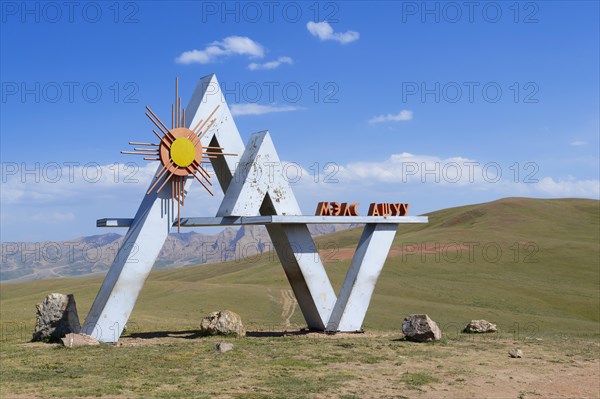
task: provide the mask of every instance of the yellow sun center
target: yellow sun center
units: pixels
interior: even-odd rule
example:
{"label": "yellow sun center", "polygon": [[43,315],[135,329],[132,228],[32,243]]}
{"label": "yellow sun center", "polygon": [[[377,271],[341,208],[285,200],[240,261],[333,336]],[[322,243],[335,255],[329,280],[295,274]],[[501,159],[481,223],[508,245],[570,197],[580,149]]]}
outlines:
{"label": "yellow sun center", "polygon": [[171,146],[170,151],[170,156],[175,164],[181,167],[186,167],[190,165],[194,160],[196,155],[196,149],[193,143],[188,139],[184,137],[180,137],[175,139]]}

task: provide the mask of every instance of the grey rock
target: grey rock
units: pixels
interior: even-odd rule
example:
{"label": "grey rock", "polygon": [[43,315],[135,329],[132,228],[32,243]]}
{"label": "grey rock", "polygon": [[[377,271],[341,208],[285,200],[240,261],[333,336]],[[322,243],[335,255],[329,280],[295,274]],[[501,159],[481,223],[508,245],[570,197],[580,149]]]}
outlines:
{"label": "grey rock", "polygon": [[516,348],[512,348],[508,353],[511,358],[521,358],[523,357],[523,353],[520,349]]}
{"label": "grey rock", "polygon": [[471,320],[464,329],[463,332],[468,333],[491,333],[497,331],[497,327],[496,325],[485,320]]}
{"label": "grey rock", "polygon": [[98,345],[101,343],[94,338],[88,335],[79,333],[80,334],[74,333],[70,333],[65,335],[61,340],[62,344],[66,347],[70,348],[80,346],[91,346]]}
{"label": "grey rock", "polygon": [[44,300],[36,305],[36,323],[32,339],[32,341],[40,341],[45,340],[57,342],[68,333],[79,333],[81,328],[74,298],[72,294],[67,295],[56,293],[51,293]]}
{"label": "grey rock", "polygon": [[432,341],[441,339],[442,333],[437,323],[430,319],[428,315],[424,314],[417,314],[406,317],[403,322],[402,330],[407,340],[421,342]]}
{"label": "grey rock", "polygon": [[207,317],[203,318],[200,324],[200,331],[202,335],[233,335],[241,337],[245,335],[246,331],[242,323],[241,317],[236,313],[228,310],[224,310],[210,313]]}
{"label": "grey rock", "polygon": [[215,347],[218,352],[223,353],[233,350],[234,347],[232,343],[218,342]]}

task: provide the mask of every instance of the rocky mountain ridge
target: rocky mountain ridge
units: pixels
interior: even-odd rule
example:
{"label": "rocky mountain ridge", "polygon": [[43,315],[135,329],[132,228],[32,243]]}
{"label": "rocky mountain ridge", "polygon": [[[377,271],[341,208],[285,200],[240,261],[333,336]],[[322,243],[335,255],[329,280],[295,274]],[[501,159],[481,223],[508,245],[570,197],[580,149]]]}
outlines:
{"label": "rocky mountain ridge", "polygon": [[[69,277],[103,273],[109,269],[123,242],[123,236],[115,233],[100,234],[62,241],[28,242],[5,242],[1,244],[0,281],[24,281],[62,277]],[[190,265],[228,261],[256,255],[263,252],[272,250],[271,240],[264,226],[243,226],[238,229],[229,227],[216,234],[211,235],[196,232],[176,233],[169,235],[154,266],[155,269],[166,269],[182,267]],[[315,236],[331,233],[352,227],[354,225],[313,225],[308,227]]]}

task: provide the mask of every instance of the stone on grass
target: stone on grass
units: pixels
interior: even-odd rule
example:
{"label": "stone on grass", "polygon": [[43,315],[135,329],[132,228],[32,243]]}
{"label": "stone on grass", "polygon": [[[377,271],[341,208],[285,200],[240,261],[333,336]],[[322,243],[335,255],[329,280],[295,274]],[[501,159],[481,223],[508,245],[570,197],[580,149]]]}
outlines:
{"label": "stone on grass", "polygon": [[237,313],[227,310],[224,310],[210,313],[207,317],[203,318],[200,324],[200,331],[202,335],[234,335],[240,337],[245,336],[245,330],[243,326],[241,318]]}
{"label": "stone on grass", "polygon": [[32,341],[48,341],[57,342],[68,333],[79,333],[81,329],[77,312],[75,300],[72,294],[67,295],[56,293],[51,293],[44,300],[36,305],[36,323],[34,332],[32,337]]}
{"label": "stone on grass", "polygon": [[224,353],[233,350],[234,347],[233,344],[224,342],[220,342],[215,345],[216,350],[220,352],[220,353]]}
{"label": "stone on grass", "polygon": [[414,314],[405,318],[402,325],[402,330],[406,338],[407,339],[412,341],[421,342],[433,341],[441,339],[442,333],[436,322],[429,318],[428,314]]}
{"label": "stone on grass", "polygon": [[521,358],[523,357],[523,353],[520,349],[516,348],[512,348],[508,353],[511,358]]}
{"label": "stone on grass", "polygon": [[485,320],[471,320],[463,330],[464,333],[490,333],[498,331],[496,325]]}
{"label": "stone on grass", "polygon": [[100,343],[98,340],[88,335],[80,333],[79,334],[75,333],[69,333],[62,338],[61,341],[64,346],[70,348],[80,346],[88,346],[99,345]]}

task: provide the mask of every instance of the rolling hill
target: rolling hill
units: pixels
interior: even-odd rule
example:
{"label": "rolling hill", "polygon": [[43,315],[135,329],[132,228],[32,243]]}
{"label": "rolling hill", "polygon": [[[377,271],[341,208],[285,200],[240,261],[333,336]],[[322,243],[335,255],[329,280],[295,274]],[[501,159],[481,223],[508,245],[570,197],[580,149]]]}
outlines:
{"label": "rolling hill", "polygon": [[[404,317],[412,313],[428,313],[448,335],[456,334],[468,320],[482,318],[498,323],[502,336],[600,336],[599,312],[600,308],[600,201],[583,199],[545,199],[507,198],[492,202],[441,210],[429,214],[429,225],[401,226],[379,281],[364,325],[365,329],[398,330]],[[276,257],[270,251],[245,259],[152,272],[144,288],[130,319],[128,331],[180,330],[196,327],[201,317],[210,311],[227,308],[240,313],[250,330],[278,329],[303,325],[303,319],[291,295],[288,283]],[[50,292],[74,293],[82,320],[101,285],[102,276],[91,276],[5,284],[0,285],[1,321],[15,323],[28,338],[34,323],[35,304]],[[339,290],[361,230],[356,228],[321,236],[316,239],[334,287]]]}

